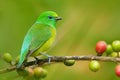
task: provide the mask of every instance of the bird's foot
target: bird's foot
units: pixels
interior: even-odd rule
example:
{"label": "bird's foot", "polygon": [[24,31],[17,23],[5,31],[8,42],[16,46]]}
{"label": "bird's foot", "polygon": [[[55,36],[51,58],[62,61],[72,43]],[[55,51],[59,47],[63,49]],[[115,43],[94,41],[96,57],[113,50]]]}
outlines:
{"label": "bird's foot", "polygon": [[51,56],[49,56],[48,58],[48,62],[50,65],[51,60]]}
{"label": "bird's foot", "polygon": [[51,59],[51,57],[53,57],[45,53],[40,53],[40,54],[45,56],[48,57],[48,62],[50,65]]}
{"label": "bird's foot", "polygon": [[35,60],[35,64],[38,64],[39,60],[37,57],[34,57],[36,61]]}

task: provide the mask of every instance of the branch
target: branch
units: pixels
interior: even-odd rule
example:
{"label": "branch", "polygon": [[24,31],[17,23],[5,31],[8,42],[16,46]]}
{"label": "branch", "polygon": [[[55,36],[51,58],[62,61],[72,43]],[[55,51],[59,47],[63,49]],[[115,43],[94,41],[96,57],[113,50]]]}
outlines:
{"label": "branch", "polygon": [[[65,60],[78,60],[81,61],[79,60],[86,61],[95,60],[107,62],[120,62],[120,58],[115,57],[117,58],[111,57],[97,56],[52,56],[51,58],[50,56],[50,60],[51,60],[49,64],[54,63],[63,62]],[[13,66],[3,69],[0,70],[0,74],[12,71],[17,69],[16,66]],[[40,65],[42,65],[48,63],[49,58],[44,59],[41,59],[37,60],[37,64]],[[25,67],[35,65],[36,61],[35,59],[34,61],[32,61],[24,63],[23,67],[24,66]]]}

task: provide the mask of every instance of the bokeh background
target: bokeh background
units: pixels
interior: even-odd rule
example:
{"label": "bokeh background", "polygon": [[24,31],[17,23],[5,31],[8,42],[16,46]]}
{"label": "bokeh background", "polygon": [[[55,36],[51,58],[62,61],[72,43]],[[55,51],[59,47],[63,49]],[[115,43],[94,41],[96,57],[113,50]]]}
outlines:
{"label": "bokeh background", "polygon": [[[114,40],[119,40],[120,38],[120,0],[0,0],[0,55],[1,55],[6,52],[8,52],[12,54],[15,59],[17,55],[19,55],[22,42],[25,35],[27,31],[35,21],[41,12],[42,12],[50,10],[57,12],[63,19],[63,20],[58,22],[57,26],[57,38],[55,44],[55,45],[48,53],[59,56],[60,55],[64,56],[65,55],[89,55],[93,54],[94,55],[96,54],[94,49],[95,47],[96,42],[100,40],[104,40],[109,44]],[[63,63],[53,64],[48,66],[48,71],[49,73],[45,80],[120,80],[120,78],[117,77],[114,72],[114,68],[116,64],[117,63],[107,62],[100,62],[101,65],[101,69],[97,72],[91,72],[88,67],[89,61],[78,61],[74,66],[70,67],[65,66]],[[17,73],[14,71],[12,72],[7,73],[3,74],[0,74],[0,80],[21,80],[21,78],[17,77]],[[0,69],[10,66],[1,59],[0,60]]]}

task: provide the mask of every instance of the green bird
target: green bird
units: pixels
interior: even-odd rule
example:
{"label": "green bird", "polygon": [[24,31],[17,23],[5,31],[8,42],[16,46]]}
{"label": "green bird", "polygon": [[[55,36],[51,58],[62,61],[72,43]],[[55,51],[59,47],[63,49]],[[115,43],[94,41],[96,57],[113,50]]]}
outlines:
{"label": "green bird", "polygon": [[34,57],[40,55],[40,53],[44,53],[50,48],[54,41],[56,36],[56,22],[59,20],[61,20],[61,17],[58,17],[58,16],[55,12],[51,11],[47,11],[42,13],[41,14],[38,18],[37,20],[28,31],[24,39],[23,44],[21,49],[20,58],[19,62],[17,66],[18,69],[21,68],[22,65],[26,59],[30,56]]}

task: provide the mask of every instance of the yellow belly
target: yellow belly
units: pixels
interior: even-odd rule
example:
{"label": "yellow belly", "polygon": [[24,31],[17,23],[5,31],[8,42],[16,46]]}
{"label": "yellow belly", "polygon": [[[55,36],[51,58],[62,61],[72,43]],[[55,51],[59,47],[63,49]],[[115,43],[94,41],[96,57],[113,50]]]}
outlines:
{"label": "yellow belly", "polygon": [[55,39],[56,35],[56,30],[55,29],[51,29],[52,33],[51,38],[44,43],[38,50],[31,54],[31,56],[36,56],[40,55],[40,53],[46,52],[52,45]]}

